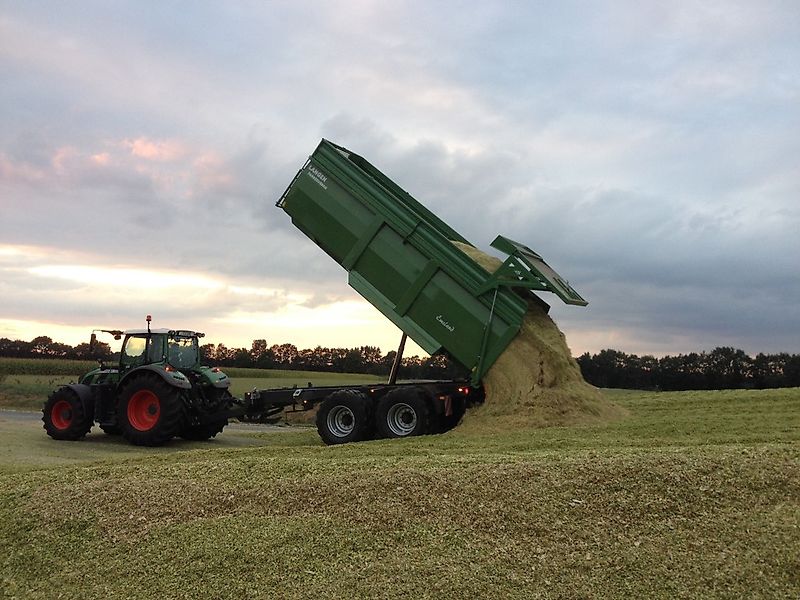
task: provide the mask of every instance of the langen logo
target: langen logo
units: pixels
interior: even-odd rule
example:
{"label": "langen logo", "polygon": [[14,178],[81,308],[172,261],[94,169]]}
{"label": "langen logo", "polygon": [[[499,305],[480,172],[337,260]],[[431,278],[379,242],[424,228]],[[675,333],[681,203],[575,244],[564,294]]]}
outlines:
{"label": "langen logo", "polygon": [[327,180],[327,176],[323,174],[320,170],[313,166],[309,166],[309,174],[314,181],[320,185],[323,189],[327,190],[327,186],[326,184]]}
{"label": "langen logo", "polygon": [[445,320],[444,319],[442,315],[438,315],[436,318],[436,322],[437,321],[447,329],[451,332],[453,332],[455,328],[454,326]]}

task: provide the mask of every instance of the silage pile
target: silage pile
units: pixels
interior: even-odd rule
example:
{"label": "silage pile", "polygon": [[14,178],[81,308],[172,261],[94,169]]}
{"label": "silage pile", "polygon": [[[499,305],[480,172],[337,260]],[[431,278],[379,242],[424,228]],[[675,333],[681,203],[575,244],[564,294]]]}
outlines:
{"label": "silage pile", "polygon": [[[579,366],[571,354],[564,335],[542,307],[530,300],[520,331],[483,378],[486,399],[483,405],[468,412],[458,431],[477,431],[556,426],[609,421],[624,416],[624,410],[607,400],[598,389],[590,385],[583,379]],[[491,274],[501,265],[502,261],[466,244],[452,242]]]}

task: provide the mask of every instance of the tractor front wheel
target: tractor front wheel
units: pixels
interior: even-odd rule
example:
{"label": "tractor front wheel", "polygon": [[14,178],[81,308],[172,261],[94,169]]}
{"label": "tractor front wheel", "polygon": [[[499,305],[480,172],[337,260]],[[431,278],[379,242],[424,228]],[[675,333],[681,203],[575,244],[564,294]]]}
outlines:
{"label": "tractor front wheel", "polygon": [[[187,423],[179,435],[186,440],[195,441],[204,441],[213,438],[219,433],[223,431],[224,427],[228,425],[228,418],[224,416],[203,424]],[[225,412],[232,404],[234,398],[227,389],[222,389],[214,391],[215,400],[209,408],[217,412]]]}
{"label": "tractor front wheel", "polygon": [[148,446],[156,446],[164,444],[181,431],[184,421],[184,408],[178,390],[155,376],[138,376],[125,383],[120,393],[117,415],[117,421],[124,439],[135,445]]}
{"label": "tractor front wheel", "polygon": [[185,440],[194,441],[205,441],[216,436],[218,433],[222,432],[224,428],[228,423],[227,419],[221,420],[201,425],[194,425],[186,427],[179,435]]}
{"label": "tractor front wheel", "polygon": [[43,426],[49,436],[54,439],[74,441],[83,438],[91,429],[93,422],[92,414],[86,408],[76,392],[68,387],[61,387],[50,395],[43,407]]}

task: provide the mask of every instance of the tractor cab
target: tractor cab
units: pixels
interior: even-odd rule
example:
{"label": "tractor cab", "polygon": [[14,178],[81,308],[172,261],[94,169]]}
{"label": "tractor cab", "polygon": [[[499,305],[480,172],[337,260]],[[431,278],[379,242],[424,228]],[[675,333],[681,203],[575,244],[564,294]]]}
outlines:
{"label": "tractor cab", "polygon": [[119,330],[98,329],[92,332],[90,348],[97,343],[97,332],[109,333],[117,340],[123,340],[117,365],[108,365],[99,360],[100,366],[80,377],[79,383],[87,385],[103,385],[110,389],[115,389],[130,377],[141,375],[141,371],[146,370],[157,374],[171,385],[183,388],[193,388],[197,385],[225,389],[230,385],[227,376],[218,369],[202,366],[199,343],[199,338],[205,337],[203,333],[187,330],[178,330],[150,327],[151,319],[148,315],[146,328]]}
{"label": "tractor cab", "polygon": [[177,370],[197,370],[200,366],[199,340],[204,334],[186,330],[149,329],[147,330],[129,330],[124,332],[125,338],[120,355],[120,371],[126,371],[130,369],[150,364],[159,364]]}

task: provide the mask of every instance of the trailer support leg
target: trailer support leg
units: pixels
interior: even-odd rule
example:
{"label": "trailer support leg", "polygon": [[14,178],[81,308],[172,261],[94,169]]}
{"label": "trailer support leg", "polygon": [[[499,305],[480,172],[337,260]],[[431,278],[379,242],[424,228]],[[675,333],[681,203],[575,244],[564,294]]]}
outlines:
{"label": "trailer support leg", "polygon": [[395,358],[390,372],[388,384],[391,385],[395,385],[400,365],[402,361],[404,349],[407,338],[407,334],[403,333],[398,349],[397,353]]}

